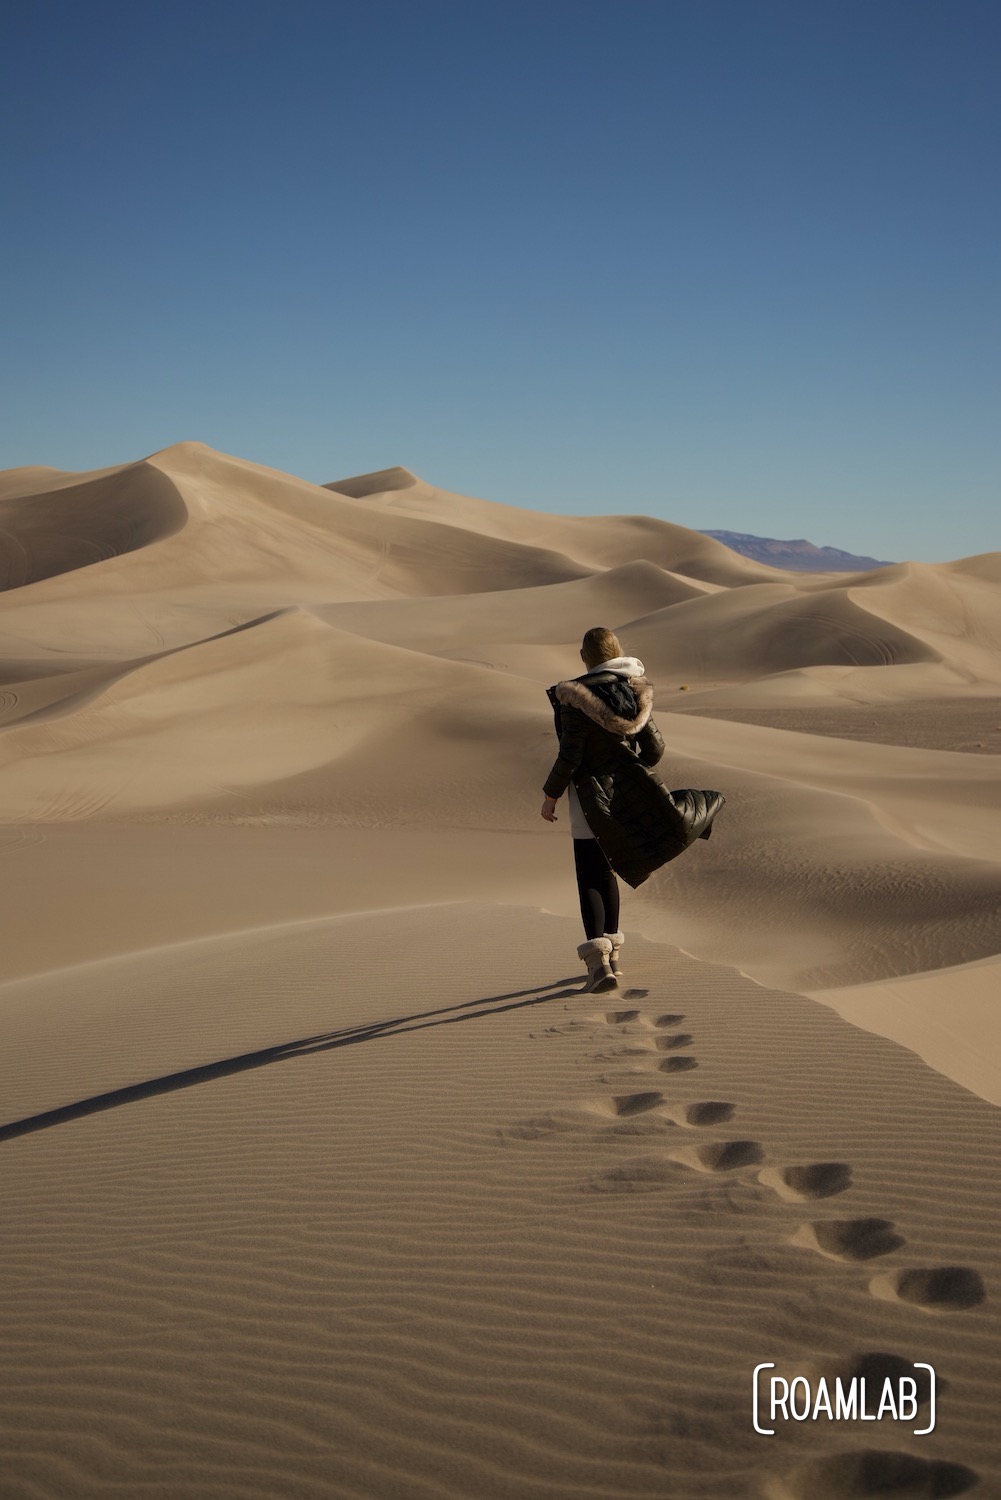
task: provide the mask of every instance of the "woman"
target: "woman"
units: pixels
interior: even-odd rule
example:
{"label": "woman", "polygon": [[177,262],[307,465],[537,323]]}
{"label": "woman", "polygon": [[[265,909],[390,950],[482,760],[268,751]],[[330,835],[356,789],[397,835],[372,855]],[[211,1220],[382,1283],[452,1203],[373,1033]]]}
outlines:
{"label": "woman", "polygon": [[653,691],[640,660],[624,655],[617,636],[601,626],[586,632],[580,654],[587,670],[581,677],[558,683],[546,691],[554,710],[560,751],[545,784],[541,817],[556,822],[555,803],[567,790],[581,913],[587,940],[576,950],[588,969],[585,991],[599,992],[615,988],[622,973],[618,958],[624,937],[619,929],[619,897],[616,872],[633,888],[699,838],[708,839],[714,818],[725,800],[717,791],[667,791],[651,768],[664,756],[664,742],[651,716]]}

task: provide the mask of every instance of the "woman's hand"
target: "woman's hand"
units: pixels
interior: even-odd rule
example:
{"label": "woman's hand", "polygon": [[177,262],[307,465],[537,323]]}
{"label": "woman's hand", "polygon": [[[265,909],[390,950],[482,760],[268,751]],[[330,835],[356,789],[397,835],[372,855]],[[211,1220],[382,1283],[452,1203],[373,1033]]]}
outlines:
{"label": "woman's hand", "polygon": [[541,817],[547,821],[552,822],[558,821],[555,811],[557,799],[552,797],[546,797],[542,805],[541,812]]}

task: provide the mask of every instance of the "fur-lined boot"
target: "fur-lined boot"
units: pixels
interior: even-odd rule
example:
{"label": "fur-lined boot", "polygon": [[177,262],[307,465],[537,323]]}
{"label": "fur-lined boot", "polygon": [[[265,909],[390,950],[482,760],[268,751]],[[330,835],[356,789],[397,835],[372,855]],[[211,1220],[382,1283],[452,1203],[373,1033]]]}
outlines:
{"label": "fur-lined boot", "polygon": [[603,992],[617,987],[617,980],[609,964],[612,946],[608,937],[602,936],[581,944],[577,950],[578,955],[587,965],[587,979],[582,992]]}
{"label": "fur-lined boot", "polygon": [[611,944],[611,953],[609,959],[609,965],[612,973],[618,979],[623,978],[623,972],[619,962],[619,954],[624,941],[624,934],[620,931],[610,933],[605,933],[604,937],[608,939]]}

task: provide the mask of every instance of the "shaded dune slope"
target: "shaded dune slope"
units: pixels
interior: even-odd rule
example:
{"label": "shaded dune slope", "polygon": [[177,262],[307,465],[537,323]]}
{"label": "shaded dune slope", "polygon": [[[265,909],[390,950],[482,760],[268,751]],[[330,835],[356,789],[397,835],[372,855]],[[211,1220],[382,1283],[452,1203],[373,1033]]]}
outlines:
{"label": "shaded dune slope", "polygon": [[79,483],[25,494],[10,494],[0,500],[0,591],[15,589],[133,552],[182,530],[189,514],[182,498],[167,476],[145,461]]}

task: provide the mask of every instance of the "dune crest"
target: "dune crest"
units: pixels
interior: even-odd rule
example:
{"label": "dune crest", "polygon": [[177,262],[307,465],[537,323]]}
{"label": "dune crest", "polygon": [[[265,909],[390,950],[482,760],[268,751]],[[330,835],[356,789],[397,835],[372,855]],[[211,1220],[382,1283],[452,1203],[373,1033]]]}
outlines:
{"label": "dune crest", "polygon": [[[462,495],[437,488],[404,470],[388,470],[337,482],[329,488],[366,495],[369,503],[397,516],[410,514],[463,527],[496,539],[552,548],[576,559],[583,567],[601,569],[644,560],[704,583],[728,587],[744,583],[783,579],[786,571],[757,564],[699,532],[645,515],[561,516]],[[384,477],[404,474],[410,482],[381,484]]]}
{"label": "dune crest", "polygon": [[326,489],[355,498],[360,498],[373,494],[409,489],[421,486],[430,490],[417,476],[407,469],[399,466],[389,468],[332,482],[324,485]]}

